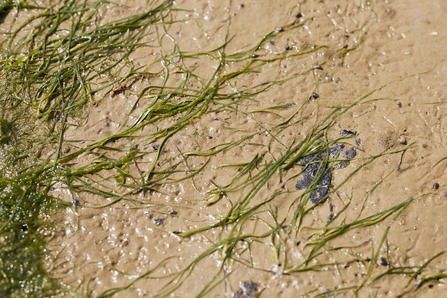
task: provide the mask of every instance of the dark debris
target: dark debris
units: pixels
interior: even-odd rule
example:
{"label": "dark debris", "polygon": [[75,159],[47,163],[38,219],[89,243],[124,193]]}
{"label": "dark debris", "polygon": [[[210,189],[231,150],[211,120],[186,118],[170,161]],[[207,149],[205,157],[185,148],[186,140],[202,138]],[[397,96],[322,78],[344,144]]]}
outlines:
{"label": "dark debris", "polygon": [[341,130],[340,133],[341,136],[356,136],[357,134],[357,132],[355,132],[347,130]]}
{"label": "dark debris", "polygon": [[[300,159],[299,161],[302,165],[302,173],[301,177],[296,184],[296,189],[299,190],[308,189],[317,178],[319,180],[315,188],[312,192],[310,198],[311,202],[315,204],[322,200],[329,192],[330,185],[331,187],[333,167],[329,166],[329,162],[325,163],[326,151],[323,152],[306,156]],[[329,148],[329,161],[335,159],[347,159],[348,161],[344,161],[336,164],[335,167],[338,169],[346,167],[349,165],[349,161],[355,157],[358,154],[353,146],[345,150],[345,144],[337,143]]]}
{"label": "dark debris", "polygon": [[159,219],[154,219],[154,223],[158,226],[162,225],[164,222],[166,218],[157,218]]}
{"label": "dark debris", "polygon": [[159,146],[158,144],[152,143],[149,145],[153,150],[158,150]]}
{"label": "dark debris", "polygon": [[243,281],[245,282],[240,282],[240,289],[236,292],[234,297],[237,298],[254,298],[258,293],[258,289],[259,285],[256,283],[252,281]]}
{"label": "dark debris", "polygon": [[377,261],[378,264],[382,266],[388,266],[388,261],[383,257],[381,257],[380,260]]}

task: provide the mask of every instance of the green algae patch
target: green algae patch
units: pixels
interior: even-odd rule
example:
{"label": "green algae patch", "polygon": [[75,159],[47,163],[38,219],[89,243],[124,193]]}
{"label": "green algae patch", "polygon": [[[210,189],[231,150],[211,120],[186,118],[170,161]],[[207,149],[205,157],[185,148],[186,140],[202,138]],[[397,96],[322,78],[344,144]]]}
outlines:
{"label": "green algae patch", "polygon": [[27,106],[10,98],[3,88],[2,115],[0,121],[1,128],[0,145],[0,272],[0,296],[5,297],[43,297],[56,293],[42,261],[46,256],[44,235],[53,229],[45,219],[58,204],[46,194],[45,187],[49,182],[50,172],[43,170],[44,164],[34,158],[36,147],[42,143],[42,138],[39,134],[40,129],[32,123],[38,123],[33,119]]}
{"label": "green algae patch", "polygon": [[[98,11],[106,2],[66,1],[55,4],[51,2],[48,7],[29,7],[33,15],[21,23],[15,20],[0,53],[0,282],[0,297],[43,297],[55,295],[61,290],[58,282],[50,278],[48,273],[52,258],[46,250],[46,241],[54,229],[49,218],[67,204],[47,194],[57,179],[64,176],[64,167],[58,164],[67,119],[80,119],[86,116],[86,107],[93,102],[93,96],[98,90],[93,90],[90,83],[105,74],[110,75],[112,69],[127,59],[128,55],[137,47],[148,26],[161,20],[161,14],[168,10],[173,1],[162,1],[141,13],[98,26],[96,22],[100,19]],[[8,13],[15,4],[11,0],[0,1],[0,13]],[[99,87],[108,88],[123,77],[119,71]],[[22,30],[31,23],[34,29],[30,31]],[[48,157],[42,158],[42,151],[50,152]],[[15,17],[21,17],[19,10]]]}
{"label": "green algae patch", "polygon": [[14,4],[12,0],[1,0],[0,3],[0,14],[3,14],[8,12],[13,8],[13,4]]}

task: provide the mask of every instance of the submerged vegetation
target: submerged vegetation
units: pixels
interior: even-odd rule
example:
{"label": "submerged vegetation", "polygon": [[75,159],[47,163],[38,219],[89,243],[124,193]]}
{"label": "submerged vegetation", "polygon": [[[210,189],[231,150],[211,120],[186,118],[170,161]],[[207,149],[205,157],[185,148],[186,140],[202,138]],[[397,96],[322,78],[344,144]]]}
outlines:
{"label": "submerged vegetation", "polygon": [[[225,202],[225,212],[210,216],[214,222],[194,229],[177,231],[159,231],[172,237],[185,238],[200,234],[209,240],[210,245],[185,267],[176,272],[162,276],[158,268],[174,260],[176,255],[170,256],[123,287],[110,289],[98,296],[104,297],[135,288],[139,281],[162,281],[164,286],[154,297],[165,297],[181,288],[203,260],[218,255],[219,262],[207,283],[193,295],[203,297],[231,279],[232,269],[239,267],[287,276],[304,272],[337,271],[342,276],[342,264],[359,263],[367,272],[349,286],[302,294],[330,297],[343,292],[357,294],[383,276],[400,274],[408,278],[408,293],[413,293],[446,276],[441,272],[426,271],[433,258],[422,266],[377,268],[393,223],[416,198],[410,198],[378,213],[369,214],[363,209],[354,211],[350,208],[351,198],[333,215],[330,197],[378,159],[394,156],[401,162],[413,143],[400,150],[390,146],[374,156],[365,151],[353,160],[355,167],[315,205],[310,202],[311,194],[319,187],[318,182],[335,164],[346,161],[340,156],[329,160],[329,150],[335,144],[353,142],[353,136],[339,136],[334,125],[351,110],[366,101],[371,101],[376,89],[344,106],[322,107],[313,89],[296,104],[270,106],[260,105],[257,96],[307,75],[312,76],[315,66],[276,80],[272,79],[244,85],[251,77],[266,70],[266,66],[286,60],[301,59],[326,47],[314,45],[300,51],[288,51],[276,56],[261,54],[263,48],[272,38],[298,30],[305,22],[299,20],[268,33],[255,46],[230,54],[227,49],[234,37],[227,35],[223,44],[206,52],[183,52],[170,31],[176,20],[172,1],[149,1],[147,10],[111,21],[104,21],[102,15],[112,3],[73,0],[32,8],[34,15],[24,21],[19,12],[3,42],[0,64],[0,104],[2,108],[0,146],[0,292],[1,296],[50,296],[60,292],[80,297],[89,297],[88,285],[66,286],[51,274],[51,256],[45,249],[46,236],[57,224],[49,219],[63,208],[74,205],[78,208],[107,208],[126,200],[144,209],[168,204],[138,197],[140,193],[162,193],[161,186],[188,181],[196,187],[196,179],[208,170],[217,156],[244,146],[253,153],[251,160],[240,160],[231,164],[219,164],[220,168],[235,168],[236,173],[225,186],[208,179],[213,186],[207,202],[194,202],[190,207],[204,206],[210,208]],[[71,152],[62,152],[68,129],[81,128],[100,96],[115,96],[124,92],[132,94],[134,100],[126,118],[110,136],[84,144],[77,140],[70,140]],[[245,131],[243,125],[224,120],[221,129],[236,132],[239,139],[205,148],[202,135],[196,130],[193,150],[185,149],[173,142],[185,128],[192,127],[209,114],[250,119],[257,124],[256,131]],[[372,237],[358,247],[364,252],[369,250],[369,258],[359,257],[355,247],[331,244],[349,233],[379,224],[383,231],[379,238]],[[304,192],[293,189],[301,172],[300,159],[320,153],[322,171]],[[255,251],[259,245],[268,247],[277,269],[257,267]],[[152,48],[156,54],[149,64],[138,66],[131,61],[135,50]],[[312,211],[327,203],[330,207],[327,223],[316,222]],[[207,76],[197,74],[199,66],[192,66],[191,60],[212,64],[212,72]],[[299,262],[292,255],[296,249],[289,244],[304,237],[307,241],[298,244],[303,260]],[[253,114],[268,114],[277,118],[271,123],[258,123]],[[53,191],[57,187],[69,190],[74,200],[57,197]],[[80,199],[85,193],[101,198],[101,205]],[[364,203],[384,181],[374,181]],[[164,48],[164,37],[173,40],[174,47]],[[129,87],[138,80],[141,86],[135,91]],[[278,208],[279,201],[288,203],[287,208]],[[294,138],[283,140],[281,136],[293,134]],[[255,139],[261,132],[266,136],[261,140]],[[135,273],[116,270],[122,275]]]}

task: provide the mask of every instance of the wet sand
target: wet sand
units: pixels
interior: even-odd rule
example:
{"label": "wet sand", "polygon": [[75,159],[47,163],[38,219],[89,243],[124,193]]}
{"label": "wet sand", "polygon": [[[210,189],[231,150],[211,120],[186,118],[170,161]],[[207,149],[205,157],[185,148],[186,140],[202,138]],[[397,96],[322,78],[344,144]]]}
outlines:
{"label": "wet sand", "polygon": [[[167,56],[177,46],[184,52],[208,52],[224,43],[226,36],[235,36],[225,48],[225,53],[230,54],[254,47],[269,31],[279,31],[255,53],[259,59],[271,59],[285,53],[296,54],[323,45],[321,49],[305,55],[269,63],[250,73],[237,78],[237,86],[226,86],[225,91],[253,88],[260,89],[259,84],[293,78],[273,86],[239,105],[240,113],[214,106],[170,139],[163,152],[167,157],[237,141],[253,133],[257,134],[231,149],[212,156],[190,156],[187,160],[192,170],[207,166],[196,178],[157,186],[156,190],[127,196],[145,203],[123,200],[104,208],[89,208],[105,205],[114,201],[85,192],[73,193],[62,185],[57,185],[52,194],[66,201],[78,200],[81,206],[70,207],[56,218],[59,231],[49,242],[48,248],[57,259],[52,265],[53,275],[69,288],[94,297],[106,290],[125,286],[150,270],[154,271],[114,297],[153,297],[164,290],[168,281],[221,239],[229,235],[231,230],[215,228],[187,237],[180,237],[175,233],[190,231],[216,223],[243,193],[235,191],[211,206],[205,205],[211,196],[207,191],[230,183],[238,173],[238,167],[223,167],[219,165],[247,163],[258,155],[266,154],[275,125],[292,116],[300,106],[309,101],[309,119],[281,133],[268,149],[267,160],[278,158],[293,142],[305,139],[318,117],[323,118],[336,106],[348,106],[377,88],[375,93],[348,111],[328,132],[328,139],[337,139],[341,130],[356,131],[361,143],[357,145],[354,138],[342,140],[358,149],[358,155],[347,167],[333,170],[332,187],[339,185],[356,169],[372,156],[410,148],[403,154],[386,154],[360,170],[331,196],[332,214],[344,213],[331,224],[336,226],[375,214],[412,198],[416,198],[392,224],[393,216],[377,224],[353,230],[329,242],[312,265],[338,262],[339,266],[322,267],[321,271],[283,272],[284,264],[292,268],[302,262],[311,249],[305,243],[314,231],[306,228],[281,234],[280,251],[275,258],[271,237],[261,238],[262,242],[238,242],[234,259],[222,265],[223,246],[193,265],[194,269],[187,272],[169,297],[196,297],[217,273],[220,280],[227,274],[231,274],[207,293],[205,297],[255,297],[243,287],[254,281],[262,297],[311,297],[342,289],[338,294],[354,295],[348,288],[361,285],[368,270],[365,266],[379,246],[388,225],[392,225],[379,253],[380,264],[374,265],[374,277],[395,267],[420,266],[447,247],[446,129],[443,118],[446,113],[447,33],[445,17],[447,6],[443,1],[303,1],[299,6],[293,1],[244,0],[226,1],[210,1],[178,0],[173,7],[184,9],[172,13],[180,22],[170,25],[161,43]],[[87,124],[66,130],[65,140],[84,140],[64,145],[82,147],[118,132],[135,102],[139,91],[147,85],[162,85],[164,78],[155,76],[136,81],[127,91],[114,94],[97,94],[98,106],[91,106]],[[276,173],[252,200],[252,205],[263,201],[280,188],[288,191],[264,205],[256,219],[246,223],[245,231],[259,235],[270,231],[273,220],[267,211],[277,208],[279,220],[289,219],[293,212],[294,200],[304,190],[295,190],[301,166],[294,166],[280,177]],[[391,273],[368,283],[360,290],[359,297],[394,297],[412,288],[410,294],[419,297],[441,297],[446,290],[442,281],[415,295],[415,287],[405,287],[409,277]],[[185,63],[205,82],[213,75],[218,63],[205,55],[199,60],[185,59]],[[302,227],[324,227],[331,213],[328,201],[316,206],[304,219]],[[151,46],[138,49],[133,56],[134,66],[149,65],[160,50],[155,34],[145,40]],[[138,178],[138,171],[147,172],[156,153],[154,144],[141,143],[138,149],[150,152],[135,166],[129,166],[129,171]],[[116,7],[106,14],[115,17],[143,10],[144,2],[125,2],[129,10]],[[426,272],[437,272],[447,269],[447,256],[442,255],[429,264]],[[291,109],[278,111],[282,118],[271,113],[253,112],[288,104]],[[175,87],[183,78],[174,72],[166,83]],[[77,158],[75,168],[86,164],[95,157],[90,155]],[[132,145],[132,141],[121,139],[109,145],[118,147]],[[132,114],[137,116],[151,101],[146,98]],[[159,62],[146,68],[153,73],[163,68]],[[281,32],[289,24],[304,23],[302,27]],[[243,62],[227,64],[226,72],[237,69]],[[104,182],[105,186],[123,193],[123,187]],[[112,170],[100,172],[105,177],[114,177],[118,172]],[[150,134],[158,129],[148,126],[143,133]],[[178,155],[172,162],[181,162],[183,157]],[[358,262],[344,262],[354,256]],[[172,179],[184,177],[179,171]],[[342,210],[350,201],[349,210]]]}

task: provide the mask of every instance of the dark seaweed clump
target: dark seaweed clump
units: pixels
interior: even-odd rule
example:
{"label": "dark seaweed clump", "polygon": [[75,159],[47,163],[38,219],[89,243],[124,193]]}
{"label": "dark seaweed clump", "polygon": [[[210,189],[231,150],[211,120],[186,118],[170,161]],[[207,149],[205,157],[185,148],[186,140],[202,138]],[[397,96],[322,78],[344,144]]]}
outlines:
{"label": "dark seaweed clump", "polygon": [[326,159],[327,150],[301,158],[299,162],[302,164],[302,177],[297,181],[296,188],[298,190],[308,189],[311,185],[317,183],[311,194],[310,199],[313,204],[320,202],[329,192],[329,188],[331,184],[333,168],[330,164],[330,160],[336,159],[342,151],[341,159],[347,159],[348,161],[344,161],[336,164],[335,167],[339,169],[346,167],[349,165],[349,160],[353,159],[357,154],[355,148],[351,147],[345,150],[346,146],[340,143],[337,143],[329,148],[329,159]]}

